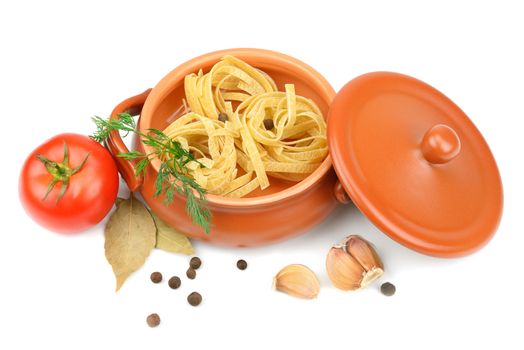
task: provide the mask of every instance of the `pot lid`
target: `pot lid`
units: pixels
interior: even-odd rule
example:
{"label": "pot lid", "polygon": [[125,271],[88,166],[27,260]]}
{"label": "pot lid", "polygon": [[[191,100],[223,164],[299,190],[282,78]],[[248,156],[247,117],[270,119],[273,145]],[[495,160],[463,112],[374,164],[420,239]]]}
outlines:
{"label": "pot lid", "polygon": [[401,74],[386,72],[374,72],[357,77],[342,88],[331,105],[328,120],[328,135],[330,152],[338,178],[355,204],[378,228],[400,243],[419,252],[440,257],[451,257],[464,255],[474,252],[488,242],[496,230],[502,213],[502,187],[499,173],[491,151],[480,133],[464,112],[442,93],[421,81]]}

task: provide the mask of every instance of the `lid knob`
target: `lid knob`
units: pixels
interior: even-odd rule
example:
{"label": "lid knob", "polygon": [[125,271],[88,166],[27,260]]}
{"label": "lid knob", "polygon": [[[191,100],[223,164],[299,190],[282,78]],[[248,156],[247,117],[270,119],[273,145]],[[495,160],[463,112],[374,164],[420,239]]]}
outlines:
{"label": "lid knob", "polygon": [[456,132],[449,126],[442,124],[438,124],[429,129],[425,134],[421,145],[422,153],[427,161],[433,164],[441,164],[449,162],[459,154],[461,147],[461,142]]}

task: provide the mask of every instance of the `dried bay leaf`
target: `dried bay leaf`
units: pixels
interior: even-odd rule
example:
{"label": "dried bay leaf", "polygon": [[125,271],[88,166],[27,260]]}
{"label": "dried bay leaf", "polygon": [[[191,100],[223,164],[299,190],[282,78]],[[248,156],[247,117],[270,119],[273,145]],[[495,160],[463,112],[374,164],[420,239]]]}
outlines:
{"label": "dried bay leaf", "polygon": [[194,250],[189,239],[184,235],[166,223],[153,213],[152,212],[152,216],[155,222],[157,230],[156,244],[156,248],[158,248],[169,252],[180,253],[188,255],[194,254]]}
{"label": "dried bay leaf", "polygon": [[130,274],[142,266],[156,243],[156,228],[155,223],[149,212],[143,204],[132,195],[127,199],[117,203],[117,208],[111,216],[105,228],[105,254],[108,261],[112,266],[116,279],[116,290],[118,291]]}

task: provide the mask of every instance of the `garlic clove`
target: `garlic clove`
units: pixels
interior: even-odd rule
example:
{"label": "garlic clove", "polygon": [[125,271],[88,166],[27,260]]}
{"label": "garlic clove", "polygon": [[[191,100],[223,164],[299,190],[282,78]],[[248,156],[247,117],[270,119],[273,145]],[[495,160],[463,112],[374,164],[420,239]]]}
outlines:
{"label": "garlic clove", "polygon": [[285,266],[274,278],[273,283],[275,289],[293,296],[306,299],[313,299],[318,295],[320,288],[319,282],[314,272],[304,265],[296,264]]}
{"label": "garlic clove", "polygon": [[342,290],[355,290],[361,288],[361,283],[364,278],[366,271],[358,261],[345,251],[344,246],[333,246],[329,252],[326,261],[326,267],[328,275],[334,286]]}
{"label": "garlic clove", "polygon": [[335,287],[344,290],[356,290],[365,287],[383,274],[384,270],[383,264],[372,244],[363,238],[357,235],[350,235],[344,240],[343,244],[332,247],[328,254],[326,265],[328,275]]}
{"label": "garlic clove", "polygon": [[377,269],[384,270],[383,264],[372,244],[363,238],[357,235],[351,235],[346,238],[345,243],[346,251],[360,263],[366,271]]}

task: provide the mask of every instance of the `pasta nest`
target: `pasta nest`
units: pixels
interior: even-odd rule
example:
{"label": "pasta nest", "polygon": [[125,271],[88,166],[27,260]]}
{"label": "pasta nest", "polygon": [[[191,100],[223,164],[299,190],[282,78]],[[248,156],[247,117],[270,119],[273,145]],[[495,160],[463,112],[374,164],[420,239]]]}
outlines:
{"label": "pasta nest", "polygon": [[275,83],[269,75],[232,56],[225,56],[220,62],[216,63],[208,73],[204,74],[201,69],[197,74],[190,74],[185,77],[184,84],[186,101],[183,115],[174,120],[164,131],[167,136],[177,141],[194,155],[195,160],[188,163],[189,175],[209,193],[230,197],[243,197],[258,188],[264,189],[270,186],[270,177],[296,182],[305,178],[319,166],[328,154],[326,131],[326,123],[319,108],[312,100],[295,94],[294,84],[286,84],[284,92],[278,91]]}

